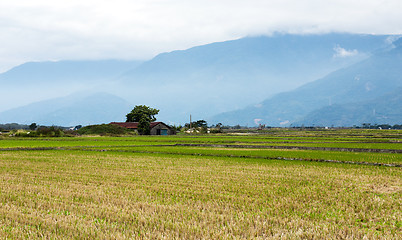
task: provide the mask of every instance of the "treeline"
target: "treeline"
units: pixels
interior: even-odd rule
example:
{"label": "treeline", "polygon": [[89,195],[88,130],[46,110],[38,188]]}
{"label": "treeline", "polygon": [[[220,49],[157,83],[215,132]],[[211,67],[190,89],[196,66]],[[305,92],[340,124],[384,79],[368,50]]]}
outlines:
{"label": "treeline", "polygon": [[71,136],[76,135],[73,131],[59,128],[54,126],[49,127],[39,126],[41,127],[37,127],[35,130],[27,129],[15,129],[7,131],[7,135],[11,137],[56,137]]}
{"label": "treeline", "polygon": [[10,123],[6,124],[0,124],[0,134],[7,133],[3,136],[20,137],[53,137],[72,136],[76,135],[73,131],[69,130],[69,128],[57,126],[40,126],[35,123],[28,125],[21,124],[15,123]]}
{"label": "treeline", "polygon": [[8,130],[6,131],[21,129],[25,130],[29,129],[29,125],[25,125],[14,123],[9,123],[5,124],[0,124],[0,131],[3,131]]}
{"label": "treeline", "polygon": [[34,123],[30,125],[12,124],[6,124],[0,125],[4,128],[0,129],[0,135],[7,137],[70,137],[84,135],[92,135],[111,136],[134,135],[136,133],[127,129],[116,125],[106,124],[95,125],[91,125],[84,127],[80,125],[73,128],[69,128],[53,126],[48,127],[46,126],[38,126]]}
{"label": "treeline", "polygon": [[385,124],[373,124],[373,125],[369,123],[363,123],[362,126],[354,126],[354,128],[360,129],[358,128],[365,129],[402,129],[402,123],[401,125],[397,124],[393,125]]}
{"label": "treeline", "polygon": [[42,126],[38,125],[35,123],[33,123],[29,125],[14,123],[8,123],[6,124],[0,124],[0,131],[4,131],[19,130],[35,130],[41,127],[47,128],[54,127],[56,128],[66,130],[64,129],[69,129],[68,127],[56,126]]}

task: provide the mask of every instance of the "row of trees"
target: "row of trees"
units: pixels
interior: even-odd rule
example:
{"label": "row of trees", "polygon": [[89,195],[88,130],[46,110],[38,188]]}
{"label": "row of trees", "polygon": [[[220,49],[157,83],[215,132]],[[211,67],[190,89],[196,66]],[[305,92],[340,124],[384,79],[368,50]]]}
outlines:
{"label": "row of trees", "polygon": [[402,125],[394,124],[396,125],[382,124],[377,124],[363,123],[361,127],[357,126],[354,126],[354,128],[372,129],[402,129]]}

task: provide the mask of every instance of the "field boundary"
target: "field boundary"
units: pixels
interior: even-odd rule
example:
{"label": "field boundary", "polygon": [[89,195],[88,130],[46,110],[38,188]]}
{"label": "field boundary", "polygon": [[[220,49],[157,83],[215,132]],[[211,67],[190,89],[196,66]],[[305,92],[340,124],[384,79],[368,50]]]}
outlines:
{"label": "field boundary", "polygon": [[317,159],[295,158],[275,157],[253,156],[243,155],[217,154],[213,154],[191,153],[174,153],[168,152],[148,151],[144,151],[122,150],[112,150],[100,149],[102,150],[94,149],[85,149],[88,151],[94,151],[107,152],[107,151],[114,152],[121,152],[144,153],[162,154],[177,155],[199,156],[218,157],[241,158],[258,159],[277,160],[296,161],[319,162],[337,163],[358,165],[377,166],[398,167],[398,168],[402,167],[402,164],[396,164],[378,163],[362,162],[344,161],[324,159]]}
{"label": "field boundary", "polygon": [[245,148],[268,149],[280,149],[303,150],[313,150],[332,151],[355,152],[370,152],[391,153],[402,153],[402,150],[394,149],[379,149],[357,148],[347,148],[325,147],[315,147],[293,146],[283,146],[261,145],[238,145],[218,144],[175,144],[169,146],[177,146],[200,147],[211,147],[234,148]]}
{"label": "field boundary", "polygon": [[[399,167],[398,168],[402,167],[402,164],[373,163],[369,162],[364,162],[344,161],[325,159],[317,159],[297,158],[275,157],[256,156],[242,155],[220,154],[214,154],[192,153],[177,153],[158,151],[148,151],[122,150],[100,149],[94,149],[90,147],[51,147],[31,148],[27,148],[19,147],[17,148],[0,148],[0,151],[32,151],[55,150],[65,150],[82,151],[105,152],[121,152],[136,153],[159,154],[177,155],[192,156],[220,157],[237,158],[259,159],[276,160],[295,161],[318,162],[336,163],[345,164],[373,166]],[[190,146],[198,145],[209,146],[223,146],[221,145],[199,144],[190,144]],[[157,145],[160,146],[182,146],[182,144],[176,144],[174,145]],[[233,146],[238,146],[237,144]]]}

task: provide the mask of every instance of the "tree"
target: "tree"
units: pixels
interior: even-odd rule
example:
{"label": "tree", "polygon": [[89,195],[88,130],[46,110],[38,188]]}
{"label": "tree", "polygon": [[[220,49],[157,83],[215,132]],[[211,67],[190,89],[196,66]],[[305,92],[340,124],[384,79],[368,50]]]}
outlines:
{"label": "tree", "polygon": [[126,115],[126,122],[139,122],[138,128],[138,132],[143,135],[146,135],[150,134],[150,123],[156,120],[155,116],[159,113],[158,109],[151,108],[147,106],[143,105],[138,105],[134,107],[134,108],[131,112]]}
{"label": "tree", "polygon": [[151,108],[147,106],[143,105],[138,105],[134,107],[134,108],[131,112],[126,115],[126,122],[140,122],[140,120],[144,118],[149,120],[151,122],[156,120],[155,115],[156,115],[160,112],[159,111],[158,109]]}
{"label": "tree", "polygon": [[207,128],[207,122],[204,120],[197,120],[199,121],[195,121],[191,122],[191,124],[190,123],[186,123],[185,126],[186,127],[188,127],[189,129],[190,125],[193,127],[198,128]]}
{"label": "tree", "polygon": [[33,131],[34,130],[37,128],[37,124],[35,123],[33,123],[29,125],[29,129]]}
{"label": "tree", "polygon": [[138,125],[138,133],[142,135],[150,135],[150,122],[144,118],[141,118]]}
{"label": "tree", "polygon": [[207,126],[207,122],[204,120],[199,120],[195,122],[195,123],[197,127],[206,128]]}

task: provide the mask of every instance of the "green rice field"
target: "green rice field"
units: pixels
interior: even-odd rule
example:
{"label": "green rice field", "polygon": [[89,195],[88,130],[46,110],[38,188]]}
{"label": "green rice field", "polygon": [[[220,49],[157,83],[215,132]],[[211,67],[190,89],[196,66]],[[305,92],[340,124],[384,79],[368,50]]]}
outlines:
{"label": "green rice field", "polygon": [[347,239],[402,239],[402,131],[390,130],[329,130],[321,131],[273,130],[259,134],[147,136],[111,137],[90,136],[55,138],[19,138],[7,136],[0,137],[0,239],[6,239]]}

